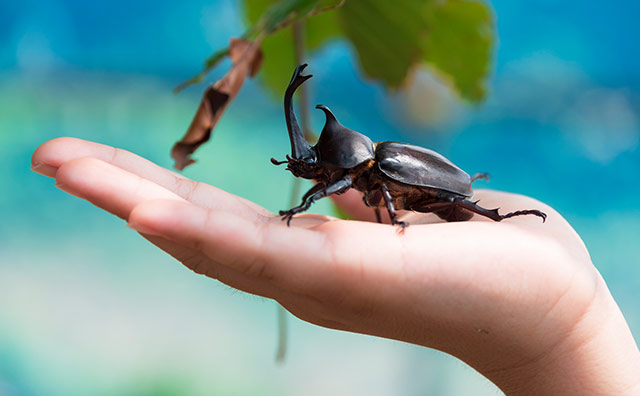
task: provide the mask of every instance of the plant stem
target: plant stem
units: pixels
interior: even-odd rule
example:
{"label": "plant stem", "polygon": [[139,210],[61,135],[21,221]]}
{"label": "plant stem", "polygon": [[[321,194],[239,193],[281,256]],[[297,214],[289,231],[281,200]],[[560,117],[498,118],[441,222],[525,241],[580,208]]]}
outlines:
{"label": "plant stem", "polygon": [[[287,327],[287,312],[280,304],[278,307],[278,344],[276,356],[276,363],[283,363],[286,356],[288,336]],[[298,101],[300,112],[300,121],[304,136],[307,141],[313,141],[315,138],[310,128],[310,124],[308,104],[308,93],[306,85],[301,85],[298,90]],[[304,55],[304,20],[299,20],[294,23],[292,27],[294,43],[294,55],[296,66],[303,63]],[[297,203],[300,195],[301,183],[301,179],[294,177],[290,197],[289,207],[294,207]]]}
{"label": "plant stem", "polygon": [[282,306],[278,304],[277,307],[278,336],[276,358],[276,363],[283,364],[286,356],[288,340],[287,321],[287,312]]}

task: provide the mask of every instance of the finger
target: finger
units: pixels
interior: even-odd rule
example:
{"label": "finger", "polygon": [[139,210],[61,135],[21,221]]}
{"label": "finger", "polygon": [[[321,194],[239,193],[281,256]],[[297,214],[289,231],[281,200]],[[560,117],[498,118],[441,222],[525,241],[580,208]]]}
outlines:
{"label": "finger", "polygon": [[160,236],[200,251],[213,260],[245,275],[290,291],[304,290],[322,270],[323,266],[331,262],[331,253],[327,248],[323,234],[307,229],[282,225],[277,221],[272,223],[251,221],[227,212],[215,211],[190,204],[173,200],[144,201],[134,208],[129,219],[129,226],[143,233]]}
{"label": "finger", "polygon": [[66,192],[87,200],[97,206],[123,219],[127,219],[133,207],[144,200],[153,199],[169,199],[179,201],[185,200],[172,192],[146,179],[94,158],[78,158],[65,163],[56,172],[56,186]]}
{"label": "finger", "polygon": [[264,216],[272,215],[267,210],[252,202],[228,193],[215,187],[206,184],[193,181],[175,172],[171,171],[128,151],[97,143],[69,137],[64,137],[51,140],[38,147],[32,157],[33,170],[46,176],[55,177],[58,168],[63,164],[74,159],[89,157],[99,159],[151,181],[173,192],[186,200],[205,207],[212,207],[210,202],[225,202],[227,206],[239,212],[253,211]]}
{"label": "finger", "polygon": [[520,210],[533,209],[542,210],[547,216],[546,221],[542,222],[537,216],[520,216],[507,219],[502,222],[521,226],[540,234],[562,242],[565,247],[575,256],[577,257],[579,262],[591,262],[588,251],[581,238],[565,218],[562,217],[558,212],[548,205],[533,198],[524,195],[492,190],[475,190],[473,200],[479,200],[478,205],[489,208],[500,208],[500,213],[506,213]]}
{"label": "finger", "polygon": [[[148,199],[167,199],[183,202],[187,202],[172,192],[152,182],[114,166],[93,158],[80,158],[68,162],[62,165],[57,172],[57,185],[64,190],[72,194],[88,200],[97,206],[125,219],[129,217],[131,210],[139,203]],[[277,298],[278,294],[272,286],[266,285],[230,268],[218,264],[214,261],[204,256],[201,252],[161,238],[149,236],[150,241],[180,261],[186,266],[195,272],[221,281],[227,284],[232,284],[237,289],[268,297]]]}
{"label": "finger", "polygon": [[201,252],[165,238],[146,234],[141,234],[144,238],[176,259],[189,269],[198,274],[201,274],[242,291],[268,298],[277,298],[281,293],[274,287],[253,277],[248,276],[228,267],[220,264],[212,260]]}
{"label": "finger", "polygon": [[133,171],[143,177],[169,183],[175,178],[185,178],[184,176],[161,167],[146,159],[127,151],[106,145],[70,137],[61,137],[45,142],[34,151],[31,161],[35,171],[49,177],[55,177],[56,170],[64,163],[77,158],[88,157],[96,158],[128,170]]}

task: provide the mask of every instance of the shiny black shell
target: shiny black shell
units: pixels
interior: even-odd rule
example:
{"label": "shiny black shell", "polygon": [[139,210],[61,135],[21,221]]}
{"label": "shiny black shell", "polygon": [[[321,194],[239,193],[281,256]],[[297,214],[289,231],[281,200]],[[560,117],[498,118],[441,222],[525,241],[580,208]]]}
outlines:
{"label": "shiny black shell", "polygon": [[472,196],[471,179],[469,175],[446,158],[437,152],[422,147],[389,141],[376,143],[375,149],[376,167],[386,176],[395,181],[414,186],[426,187],[443,190],[467,197]]}
{"label": "shiny black shell", "polygon": [[314,148],[320,163],[337,168],[348,169],[353,168],[367,161],[374,159],[375,155],[373,142],[370,138],[358,132],[345,127],[339,123],[331,111],[324,105],[315,106],[324,111],[326,116],[326,122],[319,138]]}

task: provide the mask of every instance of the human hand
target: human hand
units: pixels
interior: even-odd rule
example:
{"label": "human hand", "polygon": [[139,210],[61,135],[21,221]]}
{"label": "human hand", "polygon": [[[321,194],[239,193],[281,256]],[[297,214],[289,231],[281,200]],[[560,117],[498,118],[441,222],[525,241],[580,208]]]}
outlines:
{"label": "human hand", "polygon": [[[498,223],[476,216],[468,222],[444,223],[432,214],[405,213],[403,219],[411,224],[402,235],[392,226],[364,221],[345,221],[313,214],[296,215],[288,228],[277,216],[251,202],[206,184],[194,182],[126,151],[72,138],[59,138],[43,144],[35,151],[32,161],[37,172],[56,178],[56,184],[62,189],[128,221],[128,225],[189,268],[244,291],[277,300],[294,315],[321,326],[391,338],[442,350],[463,360],[501,387],[508,394],[632,394],[640,391],[640,355],[627,326],[578,235],[560,215],[551,208],[528,197],[492,191],[476,191],[475,197],[486,207],[500,207],[502,211],[537,208],[549,215],[544,225],[537,217],[521,216]],[[358,194],[352,191],[335,199],[339,205],[358,220],[373,220],[373,210],[364,207]]]}

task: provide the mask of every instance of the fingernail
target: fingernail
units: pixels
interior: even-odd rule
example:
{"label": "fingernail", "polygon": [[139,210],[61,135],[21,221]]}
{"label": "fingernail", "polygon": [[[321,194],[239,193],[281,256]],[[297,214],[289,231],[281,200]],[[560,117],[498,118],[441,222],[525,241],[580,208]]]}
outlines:
{"label": "fingernail", "polygon": [[55,167],[41,163],[35,163],[37,164],[33,164],[30,168],[31,170],[37,173],[45,176],[54,177],[56,173],[57,169]]}
{"label": "fingernail", "polygon": [[126,226],[138,232],[143,234],[154,235],[161,235],[161,233],[154,229],[145,225],[139,223],[133,222],[128,222]]}

